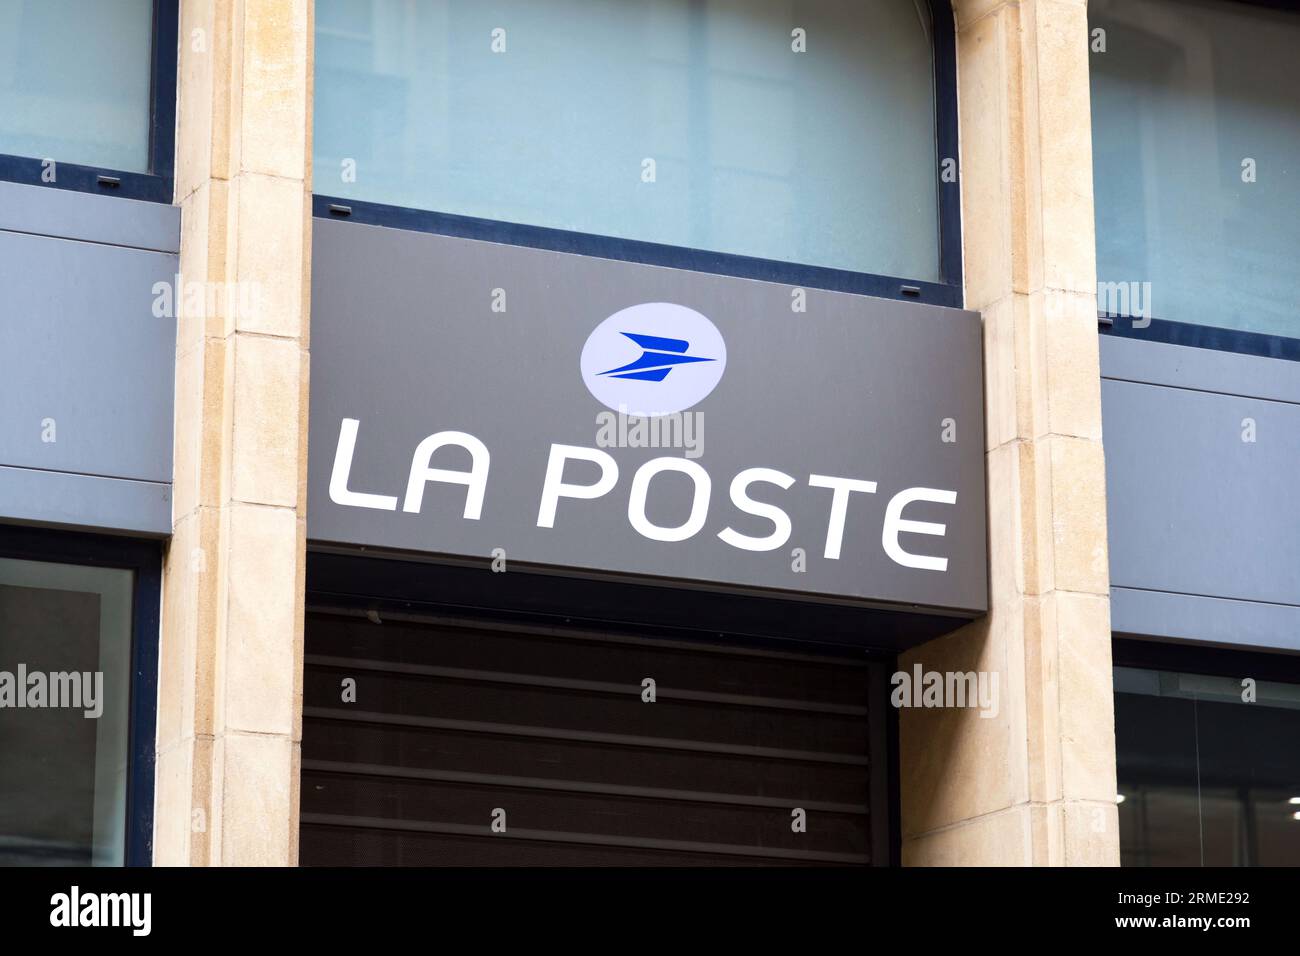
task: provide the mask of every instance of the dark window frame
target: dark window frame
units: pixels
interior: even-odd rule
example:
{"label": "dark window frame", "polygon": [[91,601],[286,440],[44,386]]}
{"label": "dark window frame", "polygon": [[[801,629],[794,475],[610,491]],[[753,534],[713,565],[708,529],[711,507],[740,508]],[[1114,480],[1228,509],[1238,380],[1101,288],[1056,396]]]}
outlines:
{"label": "dark window frame", "polygon": [[1114,316],[1098,312],[1099,333],[1121,338],[1132,339],[1300,362],[1300,337],[1290,337],[1163,319],[1150,319],[1148,324],[1136,327],[1134,317],[1127,315]]}
{"label": "dark window frame", "polygon": [[[1134,324],[1140,318],[1128,314],[1106,313],[1098,309],[1099,333],[1120,337],[1300,362],[1300,338],[1184,322],[1165,318],[1143,319],[1141,327]],[[1221,0],[1225,2],[1300,13],[1300,0]]]}
{"label": "dark window frame", "polygon": [[1252,677],[1258,680],[1300,684],[1300,654],[1277,651],[1252,650],[1147,639],[1116,633],[1112,645],[1112,666],[1238,678]]}
{"label": "dark window frame", "polygon": [[933,43],[936,146],[933,171],[937,180],[940,282],[931,282],[635,240],[402,207],[318,194],[313,194],[313,215],[319,218],[341,218],[360,223],[485,241],[829,290],[961,308],[964,303],[959,172],[953,182],[944,182],[940,172],[945,158],[959,162],[956,69],[955,20],[950,0],[929,0]]}
{"label": "dark window frame", "polygon": [[126,569],[133,572],[130,699],[128,705],[128,759],[124,862],[126,866],[152,866],[156,718],[161,594],[161,542],[150,539],[112,537],[107,535],[56,530],[24,526],[0,525],[0,557],[62,564]]}
{"label": "dark window frame", "polygon": [[[75,164],[51,157],[57,164],[56,182],[42,182],[43,158],[0,154],[0,180],[43,187],[109,195],[170,204],[173,198],[179,28],[179,0],[153,0],[151,78],[149,100],[149,171],[144,173]],[[170,38],[171,42],[159,42]]]}

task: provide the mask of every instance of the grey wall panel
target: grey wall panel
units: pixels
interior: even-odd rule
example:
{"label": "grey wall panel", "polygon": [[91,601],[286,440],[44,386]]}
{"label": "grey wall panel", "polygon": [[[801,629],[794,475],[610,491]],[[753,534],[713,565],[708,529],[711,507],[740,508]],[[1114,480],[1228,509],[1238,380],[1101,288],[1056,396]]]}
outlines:
{"label": "grey wall panel", "polygon": [[[167,254],[0,231],[0,285],[7,297],[6,319],[0,329],[0,382],[4,382],[4,413],[0,420],[0,464],[155,481],[170,481],[175,320],[152,316],[153,283],[171,280],[176,258]],[[46,441],[42,422],[53,421],[55,441]]]}
{"label": "grey wall panel", "polygon": [[1110,335],[1099,337],[1103,379],[1129,381],[1294,403],[1300,403],[1300,363],[1210,349],[1181,346]]}
{"label": "grey wall panel", "polygon": [[1222,645],[1237,645],[1255,648],[1300,651],[1300,606],[1275,604],[1114,587],[1111,596],[1112,627],[1118,633]]}
{"label": "grey wall panel", "polygon": [[63,525],[71,527],[162,535],[170,534],[171,525],[171,486],[167,483],[133,481],[84,475],[0,466],[0,521],[6,520]]}
{"label": "grey wall panel", "polygon": [[1112,626],[1116,632],[1252,646],[1300,648],[1300,414],[1300,363],[1104,336],[1102,343],[1102,386],[1112,589]]}
{"label": "grey wall panel", "polygon": [[[1300,604],[1300,497],[1295,493],[1300,445],[1300,405],[1123,382],[1106,382],[1103,395],[1109,488],[1112,584],[1244,600]],[[1243,419],[1256,421],[1257,442],[1242,442]]]}
{"label": "grey wall panel", "polygon": [[28,185],[0,182],[0,230],[50,236],[173,253],[179,253],[180,231],[180,209],[169,205]]}
{"label": "grey wall panel", "polygon": [[[172,463],[175,319],[153,315],[156,282],[173,283],[179,256],[162,250],[177,247],[179,210],[154,204],[31,187],[0,189],[0,466],[8,470],[0,517],[155,533],[166,528],[158,519],[158,502],[169,502]],[[84,482],[108,482],[96,491]]]}

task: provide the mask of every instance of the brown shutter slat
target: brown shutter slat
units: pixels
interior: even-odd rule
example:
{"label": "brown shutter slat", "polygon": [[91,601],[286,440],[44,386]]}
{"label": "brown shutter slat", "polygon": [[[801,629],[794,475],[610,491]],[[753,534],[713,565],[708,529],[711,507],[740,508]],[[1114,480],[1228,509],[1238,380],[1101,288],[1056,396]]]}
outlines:
{"label": "brown shutter slat", "polygon": [[[307,614],[300,860],[306,865],[850,865],[870,862],[868,759],[868,670],[861,662],[616,633],[497,626],[462,620],[385,619],[382,623],[330,611]],[[807,810],[807,833],[791,832],[791,809]],[[641,701],[641,678],[656,680],[657,702]],[[340,700],[343,679],[357,680],[357,703]],[[506,833],[491,830],[492,810],[506,809]]]}

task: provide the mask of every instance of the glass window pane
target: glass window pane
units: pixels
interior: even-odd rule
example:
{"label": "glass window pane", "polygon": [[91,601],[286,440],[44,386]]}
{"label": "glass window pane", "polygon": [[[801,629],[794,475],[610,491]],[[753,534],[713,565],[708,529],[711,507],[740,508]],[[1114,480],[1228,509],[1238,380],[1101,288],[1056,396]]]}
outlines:
{"label": "glass window pane", "polygon": [[[509,0],[489,5],[470,0],[317,0],[314,189],[320,194],[771,259],[927,280],[939,279],[933,49],[926,4],[920,0],[813,0],[795,5],[771,0]],[[805,30],[806,52],[793,51],[795,29]]]}
{"label": "glass window pane", "polygon": [[149,172],[149,145],[153,1],[147,0],[0,0],[0,153],[133,172]]}
{"label": "glass window pane", "polygon": [[1300,267],[1300,56],[1300,14],[1221,0],[1089,0],[1090,26],[1105,30],[1105,51],[1090,54],[1098,280],[1103,283],[1149,283],[1150,303],[1139,314],[1161,319],[1300,338]]}
{"label": "glass window pane", "polygon": [[1254,684],[1255,700],[1242,701],[1243,685],[1238,678],[1116,667],[1115,672],[1115,716],[1122,864],[1129,866],[1185,866],[1300,865],[1300,751],[1293,742],[1300,738],[1300,685],[1262,681]]}
{"label": "glass window pane", "polygon": [[133,572],[126,570],[0,558],[0,756],[0,865],[122,865],[125,845]]}

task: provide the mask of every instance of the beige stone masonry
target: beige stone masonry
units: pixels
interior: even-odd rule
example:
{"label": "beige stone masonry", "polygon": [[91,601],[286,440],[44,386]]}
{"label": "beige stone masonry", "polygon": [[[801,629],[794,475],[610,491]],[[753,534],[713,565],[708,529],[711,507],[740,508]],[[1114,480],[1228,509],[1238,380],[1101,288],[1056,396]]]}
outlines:
{"label": "beige stone masonry", "polygon": [[1115,865],[1119,862],[1104,470],[1098,357],[1086,3],[1078,0],[956,0],[966,305],[983,313],[991,612],[988,617],[903,655],[899,667],[998,673],[1001,703],[996,717],[981,717],[976,710],[904,709],[900,713],[903,862],[909,865]]}
{"label": "beige stone masonry", "polygon": [[154,859],[159,865],[296,865],[301,709],[310,256],[312,0],[181,0],[176,201],[182,207],[181,295],[198,288],[203,305],[178,318],[173,533],[164,564]]}

